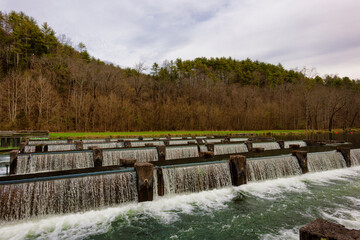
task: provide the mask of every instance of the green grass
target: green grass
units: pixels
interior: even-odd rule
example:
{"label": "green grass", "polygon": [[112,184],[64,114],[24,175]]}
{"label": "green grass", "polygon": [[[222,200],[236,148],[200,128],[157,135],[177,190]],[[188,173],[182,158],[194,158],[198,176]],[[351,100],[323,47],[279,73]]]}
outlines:
{"label": "green grass", "polygon": [[0,151],[2,151],[9,150],[9,151],[14,149],[18,149],[20,147],[0,147]]}
{"label": "green grass", "polygon": [[105,138],[111,136],[115,138],[120,137],[136,137],[140,136],[147,137],[161,137],[170,135],[171,136],[190,136],[213,135],[224,135],[244,133],[245,134],[267,135],[269,134],[273,135],[284,134],[296,134],[307,133],[307,130],[262,130],[260,131],[157,131],[151,132],[153,131],[135,132],[50,132],[49,137],[52,139],[65,139],[69,137],[76,138]]}

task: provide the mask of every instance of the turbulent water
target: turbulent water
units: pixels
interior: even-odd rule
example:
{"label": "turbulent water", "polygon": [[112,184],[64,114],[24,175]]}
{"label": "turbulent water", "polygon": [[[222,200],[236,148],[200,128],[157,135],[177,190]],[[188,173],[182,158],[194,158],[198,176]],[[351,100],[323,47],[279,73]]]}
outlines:
{"label": "turbulent water", "polygon": [[83,151],[81,152],[77,152],[55,153],[40,153],[26,154],[22,154],[18,156],[17,161],[16,174],[23,174],[40,172],[49,171],[56,171],[72,169],[85,168],[89,168],[94,166],[93,155],[91,151]]}
{"label": "turbulent water", "polygon": [[276,142],[262,142],[260,143],[253,143],[253,147],[256,148],[264,148],[265,152],[267,150],[271,150],[280,149],[280,145]]}
{"label": "turbulent water", "polygon": [[192,146],[173,147],[166,147],[166,160],[178,159],[185,158],[199,157],[199,154],[197,145],[190,145]]}
{"label": "turbulent water", "polygon": [[346,167],[346,163],[341,153],[336,151],[329,151],[331,152],[312,153],[308,153],[307,157],[308,159],[308,168],[310,172],[323,171],[334,169],[344,168]]}
{"label": "turbulent water", "polygon": [[229,165],[226,161],[225,163],[219,163],[203,165],[191,166],[179,167],[163,168],[164,184],[164,189],[165,195],[182,193],[189,192],[196,192],[219,188],[231,185],[231,177],[230,172]]}
{"label": "turbulent water", "polygon": [[356,167],[308,174],[287,178],[250,183],[237,187],[229,187],[196,193],[159,197],[153,202],[123,204],[99,210],[73,214],[51,216],[30,221],[5,224],[0,227],[0,239],[147,239],[275,239],[298,239],[298,229],[319,217],[333,222],[342,224],[349,228],[360,229],[360,167]]}
{"label": "turbulent water", "polygon": [[237,144],[233,143],[235,144],[220,144],[214,145],[214,154],[217,155],[233,154],[238,153],[248,152],[248,150],[246,145],[241,143]]}
{"label": "turbulent water", "polygon": [[258,181],[263,180],[274,179],[288,176],[301,175],[302,173],[301,169],[298,162],[297,158],[293,156],[282,156],[278,157],[271,157],[256,159],[249,159],[247,162],[247,181]]}
{"label": "turbulent water", "polygon": [[120,159],[133,158],[135,158],[137,162],[144,162],[157,161],[158,159],[158,154],[156,148],[142,148],[144,149],[138,148],[140,149],[132,149],[110,150],[104,150],[103,153],[103,166],[115,165],[119,165],[120,163]]}
{"label": "turbulent water", "polygon": [[[153,202],[135,203],[137,196],[135,181],[137,175],[129,172],[124,175],[117,174],[69,179],[61,179],[44,182],[21,183],[15,188],[0,187],[0,215],[8,219],[15,219],[18,213],[40,215],[36,218],[0,224],[0,239],[270,239],[298,239],[298,229],[319,217],[344,225],[349,228],[360,229],[360,166],[347,168],[340,152],[331,151],[322,153],[308,153],[309,167],[310,173],[300,175],[300,169],[296,158],[292,156],[283,156],[252,159],[248,159],[248,184],[237,187],[231,186],[229,163],[225,162],[194,166],[183,166],[163,168],[165,191],[165,196],[159,197],[154,189],[155,198]],[[157,149],[149,147],[141,149],[104,150],[104,160],[108,165],[117,164],[120,158],[137,158],[141,161],[157,160]],[[360,165],[360,149],[352,149],[351,154],[352,165]],[[0,164],[9,160],[0,158]],[[7,206],[7,212],[1,210],[3,206]],[[23,195],[31,197],[13,197]],[[154,172],[155,180],[158,175]]]}

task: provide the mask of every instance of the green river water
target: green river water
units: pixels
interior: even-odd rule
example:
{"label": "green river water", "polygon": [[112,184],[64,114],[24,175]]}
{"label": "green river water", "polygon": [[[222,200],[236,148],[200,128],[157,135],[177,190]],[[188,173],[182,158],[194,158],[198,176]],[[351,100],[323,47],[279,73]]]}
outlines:
{"label": "green river water", "polygon": [[360,229],[360,166],[322,172],[310,173],[299,176],[250,183],[237,187],[231,187],[196,193],[168,196],[156,199],[152,202],[134,203],[125,204],[114,207],[74,214],[51,216],[24,221],[10,223],[0,226],[0,239],[136,239],[279,239],[298,239],[299,228],[316,219],[321,218],[344,225],[348,228]]}
{"label": "green river water", "polygon": [[132,203],[116,207],[82,213],[58,216],[54,216],[9,224],[0,227],[0,239],[146,239],[298,239],[298,229],[319,217],[344,225],[349,228],[360,229],[360,167],[355,167],[322,172],[305,174],[301,176],[251,183],[237,187],[233,187],[197,193],[173,196],[162,198],[152,202]]}

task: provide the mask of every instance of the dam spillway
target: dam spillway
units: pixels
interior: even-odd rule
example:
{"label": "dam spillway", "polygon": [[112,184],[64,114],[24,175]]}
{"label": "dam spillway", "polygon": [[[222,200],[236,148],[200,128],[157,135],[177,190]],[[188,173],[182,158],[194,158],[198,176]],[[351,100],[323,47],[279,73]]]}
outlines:
{"label": "dam spillway", "polygon": [[[1,221],[8,221],[52,214],[75,212],[80,212],[127,202],[137,202],[140,198],[147,199],[139,193],[139,186],[144,186],[152,192],[151,196],[156,196],[160,198],[165,195],[197,192],[233,186],[237,182],[233,179],[239,176],[235,173],[245,174],[247,182],[254,182],[300,175],[304,172],[297,155],[287,155],[245,159],[245,172],[239,168],[234,170],[238,165],[230,165],[229,160],[229,154],[250,153],[246,143],[228,140],[218,143],[210,143],[204,144],[201,140],[196,144],[143,147],[93,149],[89,150],[19,154],[17,157],[16,174],[11,176],[0,179],[0,187],[2,195],[2,211],[6,217]],[[335,151],[328,152],[308,153],[306,157],[306,163],[310,172],[324,171],[347,167],[343,152]],[[140,175],[133,167],[122,165],[124,159],[134,161],[138,163],[147,163],[151,166],[156,163],[151,179],[145,178],[143,183],[139,183]],[[209,159],[204,162],[204,158],[199,154],[211,151],[225,160],[217,161]],[[350,153],[352,166],[356,166],[359,162],[359,149],[351,149]],[[192,159],[192,163],[187,164],[163,165],[163,161],[182,160]],[[44,193],[48,187],[48,192],[60,192],[65,199],[58,200],[60,195],[49,196]],[[16,206],[11,205],[10,203],[27,205],[31,210],[22,209],[15,211]],[[262,146],[267,146],[271,149],[275,146],[281,146],[276,142],[258,143]],[[32,196],[30,203],[26,202],[22,203],[23,199],[16,200],[26,195]],[[91,184],[98,187],[96,191],[91,187],[85,188],[84,184]],[[127,183],[127,187],[115,182],[120,180]],[[83,202],[87,197],[94,198],[88,203]],[[104,168],[114,166],[113,170],[106,170]],[[44,199],[34,196],[38,194],[43,195]],[[100,159],[101,166],[94,164]],[[82,169],[81,174],[73,173]],[[49,201],[48,205],[41,202]],[[242,161],[243,157],[236,160]],[[101,144],[109,144],[109,141]],[[27,178],[25,174],[32,176]],[[88,173],[89,169],[94,169]],[[111,185],[112,180],[115,184]]]}
{"label": "dam spillway", "polygon": [[112,206],[124,202],[137,201],[136,180],[136,176],[134,172],[124,172],[122,173],[115,173],[104,175],[88,176],[50,180],[27,182],[15,184],[3,185],[0,186],[0,205],[1,221],[11,221],[52,214],[59,214],[84,211],[90,210],[107,206]]}
{"label": "dam spillway", "polygon": [[247,161],[247,179],[249,182],[254,181],[258,181],[286,177],[290,176],[301,175],[302,172],[297,159],[295,156],[281,156],[279,157],[272,157],[256,159],[252,159]]}
{"label": "dam spillway", "polygon": [[346,163],[341,153],[336,151],[329,151],[331,152],[315,153],[309,153],[308,156],[308,167],[310,172],[314,172],[331,170],[334,169],[344,168],[346,167]]}
{"label": "dam spillway", "polygon": [[204,191],[224,187],[231,186],[231,176],[228,162],[218,163],[203,165],[185,166],[171,167],[162,169],[164,181],[164,191],[165,195],[184,193]]}

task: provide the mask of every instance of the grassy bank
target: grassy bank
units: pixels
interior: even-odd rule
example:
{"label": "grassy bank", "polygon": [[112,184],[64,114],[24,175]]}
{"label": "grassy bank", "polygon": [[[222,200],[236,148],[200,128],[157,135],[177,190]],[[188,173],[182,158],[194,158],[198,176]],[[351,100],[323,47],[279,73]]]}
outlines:
{"label": "grassy bank", "polygon": [[[176,136],[193,136],[212,135],[216,135],[243,134],[268,135],[294,134],[298,134],[311,133],[311,131],[301,130],[262,130],[258,131],[155,131],[133,132],[51,132],[49,135],[51,139],[65,139],[69,137],[76,138],[105,138],[111,136],[115,138],[122,137],[136,137],[140,136],[147,137],[153,137]],[[322,133],[328,131],[316,131],[316,133]],[[337,131],[341,132],[341,130],[333,130]]]}

